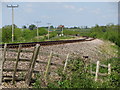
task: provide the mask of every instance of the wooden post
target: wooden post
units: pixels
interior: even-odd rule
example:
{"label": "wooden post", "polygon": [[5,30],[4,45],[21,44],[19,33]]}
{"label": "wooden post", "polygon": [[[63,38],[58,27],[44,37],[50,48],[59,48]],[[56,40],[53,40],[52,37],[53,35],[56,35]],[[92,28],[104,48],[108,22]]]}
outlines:
{"label": "wooden post", "polygon": [[0,59],[0,84],[2,84],[2,80],[3,76],[2,78],[3,74],[3,68],[5,60],[6,52],[7,48],[7,44],[5,44],[4,47],[4,52],[1,52]]}
{"label": "wooden post", "polygon": [[112,74],[111,73],[111,64],[108,64],[108,75]]}
{"label": "wooden post", "polygon": [[[31,57],[28,69],[30,69],[33,59],[33,57],[35,53],[34,52],[36,48],[36,47],[35,45],[33,52],[32,59]],[[25,81],[28,76],[28,74],[26,74],[25,79]]]}
{"label": "wooden post", "polygon": [[40,60],[40,52],[38,52],[38,60]]}
{"label": "wooden post", "polygon": [[3,58],[3,63],[4,65],[5,59],[7,48],[7,44],[5,44],[4,47]]}
{"label": "wooden post", "polygon": [[99,67],[100,62],[98,60],[97,62],[96,69],[95,80],[96,82],[98,79]]}
{"label": "wooden post", "polygon": [[[35,52],[34,54],[36,47],[35,45],[33,52],[32,59],[30,61],[29,67],[30,69],[34,56]],[[26,75],[26,77],[27,77],[27,76]]]}
{"label": "wooden post", "polygon": [[27,73],[26,80],[25,81],[28,86],[29,86],[29,85],[31,81],[32,73],[34,69],[35,64],[38,54],[40,46],[38,43],[35,47],[34,53],[32,57],[32,59],[30,63],[30,67]]}
{"label": "wooden post", "polygon": [[50,66],[52,58],[52,51],[51,51],[48,62],[44,76],[45,82],[46,83],[47,83],[47,79],[48,73]]}
{"label": "wooden post", "polygon": [[16,60],[16,62],[13,74],[12,83],[13,85],[15,82],[15,77],[17,70],[18,63],[20,55],[22,45],[20,43],[18,50],[18,54]]}
{"label": "wooden post", "polygon": [[64,74],[67,66],[69,55],[69,53],[66,58],[66,60],[64,66],[63,72]]}

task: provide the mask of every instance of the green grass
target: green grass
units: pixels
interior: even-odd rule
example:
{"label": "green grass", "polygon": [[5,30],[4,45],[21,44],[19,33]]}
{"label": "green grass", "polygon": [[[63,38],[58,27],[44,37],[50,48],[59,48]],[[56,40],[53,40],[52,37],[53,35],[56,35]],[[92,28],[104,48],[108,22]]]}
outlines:
{"label": "green grass", "polygon": [[[112,72],[111,75],[104,77],[100,77],[100,76],[97,78],[104,80],[101,82],[99,81],[95,82],[94,79],[95,76],[85,71],[85,65],[83,61],[84,60],[77,58],[79,59],[69,61],[68,64],[67,68],[65,73],[61,72],[63,71],[63,68],[59,68],[57,72],[58,74],[61,78],[62,79],[57,80],[49,79],[48,82],[47,88],[120,88],[120,80],[119,76],[120,62],[118,58],[112,58],[101,63],[103,63],[107,65],[109,63],[111,63],[112,68]],[[100,72],[103,73],[107,73],[108,70],[104,68],[100,68]],[[92,67],[94,71],[95,70],[96,66],[97,65],[93,65]],[[34,86],[38,87],[36,84],[38,83],[40,85],[37,81],[36,81],[34,85]],[[90,69],[89,65],[87,68],[88,72]],[[43,86],[38,86],[41,87]],[[38,80],[37,78],[36,80]]]}

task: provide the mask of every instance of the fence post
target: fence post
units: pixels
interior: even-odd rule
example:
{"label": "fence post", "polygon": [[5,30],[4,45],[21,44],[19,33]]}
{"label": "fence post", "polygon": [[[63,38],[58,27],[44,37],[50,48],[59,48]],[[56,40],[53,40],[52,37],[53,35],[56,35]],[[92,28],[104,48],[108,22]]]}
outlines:
{"label": "fence post", "polygon": [[99,67],[100,62],[98,60],[97,62],[96,69],[95,80],[96,82],[98,79]]}
{"label": "fence post", "polygon": [[112,74],[111,73],[111,64],[108,64],[108,75]]}
{"label": "fence post", "polygon": [[15,77],[17,70],[18,63],[20,55],[22,45],[20,43],[18,50],[18,54],[16,60],[16,62],[13,74],[12,83],[13,85],[15,82]]}
{"label": "fence post", "polygon": [[2,84],[3,72],[3,68],[5,60],[6,52],[7,48],[7,44],[5,44],[4,47],[4,51],[0,53],[1,54],[0,59],[0,84]]}
{"label": "fence post", "polygon": [[25,83],[26,81],[27,86],[28,84],[28,87],[31,81],[32,73],[34,69],[35,64],[38,54],[40,46],[38,43],[35,47],[34,53],[33,54],[32,59],[30,63],[30,67],[27,73]]}
{"label": "fence post", "polygon": [[66,58],[66,60],[64,65],[63,74],[65,71],[67,66],[69,55],[69,53]]}
{"label": "fence post", "polygon": [[4,64],[6,57],[5,58],[7,49],[7,44],[5,43],[4,47],[3,58],[3,64]]}
{"label": "fence post", "polygon": [[49,70],[52,58],[52,51],[51,51],[48,62],[44,76],[45,82],[46,84],[47,80],[48,72]]}
{"label": "fence post", "polygon": [[40,51],[38,54],[38,60],[40,60]]}

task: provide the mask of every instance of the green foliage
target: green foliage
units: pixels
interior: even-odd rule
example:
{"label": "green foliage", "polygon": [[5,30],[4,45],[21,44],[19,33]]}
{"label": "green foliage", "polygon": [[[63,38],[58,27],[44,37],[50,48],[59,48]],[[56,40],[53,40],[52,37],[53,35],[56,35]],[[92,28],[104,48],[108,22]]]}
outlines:
{"label": "green foliage", "polygon": [[[40,37],[36,38],[37,34],[37,30],[36,29],[34,30],[25,29],[15,28],[14,31],[14,42],[12,42],[12,43],[21,42],[31,42],[40,41],[44,41],[44,38],[38,38]],[[11,26],[5,26],[7,27],[3,27],[1,31],[2,36],[1,34],[2,38],[2,42],[7,43],[11,43],[11,42],[12,40],[12,33]],[[45,37],[43,36],[47,34],[47,30],[43,28],[39,28],[39,36],[42,36]]]}
{"label": "green foliage", "polygon": [[119,34],[118,30],[119,32],[118,27],[120,26],[116,25],[102,26],[100,26],[96,25],[96,26],[91,28],[90,33],[84,33],[85,36],[91,36],[89,37],[99,38],[103,39],[108,40],[114,43],[120,47],[120,38]]}
{"label": "green foliage", "polygon": [[29,29],[32,30],[36,29],[36,26],[34,24],[30,24],[32,25],[29,25]]}
{"label": "green foliage", "polygon": [[65,30],[63,31],[64,35],[71,35],[80,34],[80,32],[78,31],[69,30]]}
{"label": "green foliage", "polygon": [[[85,68],[85,63],[82,59],[70,60],[68,63],[67,68],[64,74],[63,72],[63,68],[59,68],[57,72],[58,74],[61,78],[58,80],[53,80],[53,79],[48,81],[47,89],[48,88],[120,88],[120,77],[119,79],[120,73],[120,62],[118,58],[112,58],[110,59],[103,62],[103,63],[107,65],[109,63],[111,63],[112,68],[112,72],[111,75],[104,77],[100,77],[99,75],[99,79],[102,79],[102,81],[94,81],[94,77],[96,76],[90,74],[88,71],[90,70],[90,68],[89,64],[87,68]],[[43,87],[41,85],[40,77],[38,77],[33,85],[34,88],[39,88]],[[103,72],[107,72],[107,69],[103,68],[102,70],[100,67],[101,71],[100,70],[101,74]],[[94,68],[97,66],[95,65],[92,67]]]}
{"label": "green foliage", "polygon": [[15,28],[14,31],[14,39],[15,41],[19,41],[23,40],[22,33],[21,29],[17,28]]}
{"label": "green foliage", "polygon": [[22,38],[23,36],[25,40],[29,40],[35,37],[36,36],[35,31],[31,30],[31,31],[27,29],[24,29],[22,32]]}
{"label": "green foliage", "polygon": [[110,77],[109,78],[110,83],[112,87],[119,88],[120,88],[120,61],[119,57],[117,58],[112,58],[104,62],[104,63],[108,64],[106,63],[110,63],[112,68],[112,72]]}
{"label": "green foliage", "polygon": [[48,33],[46,29],[42,28],[38,28],[39,30],[39,35],[46,35]]}
{"label": "green foliage", "polygon": [[[52,86],[60,88],[91,88],[92,85],[93,87],[92,83],[93,85],[93,80],[90,78],[88,73],[85,73],[84,66],[84,64],[82,60],[76,59],[78,60],[75,60],[71,62],[70,61],[68,67],[70,71],[68,72],[72,72],[68,74],[67,72],[63,74],[61,70],[58,71],[58,74],[63,78],[61,80],[57,81],[57,86],[56,84],[52,85]],[[50,83],[49,83],[50,85],[52,84]],[[50,89],[50,86],[49,87]]]}
{"label": "green foliage", "polygon": [[11,27],[5,27],[7,28],[2,28],[2,42],[8,42],[12,40],[11,37],[12,39],[12,32]]}
{"label": "green foliage", "polygon": [[[67,69],[68,68],[67,72],[63,74],[61,69],[60,71],[59,69],[58,73],[62,78],[61,80],[53,82],[53,83],[50,82],[48,86],[50,88],[55,88],[53,87],[62,88],[120,88],[120,84],[119,71],[118,69],[120,69],[120,61],[115,61],[117,60],[115,59],[111,59],[103,63],[112,63],[112,72],[110,76],[104,77],[98,77],[104,80],[102,81],[104,82],[98,82],[100,81],[96,82],[94,80],[94,76],[93,76],[85,71],[85,65],[83,61],[79,59],[76,60],[72,61],[69,62]],[[107,72],[107,69],[100,69],[102,70],[101,74],[103,72]],[[87,69],[89,72],[90,67],[88,65]],[[92,67],[94,68],[97,66]],[[118,65],[117,67],[115,66]],[[119,62],[119,64],[117,63]]]}
{"label": "green foliage", "polygon": [[38,74],[35,75],[36,77],[35,83],[33,83],[33,88],[41,88],[41,84],[40,75]]}
{"label": "green foliage", "polygon": [[51,38],[57,36],[57,32],[50,32],[50,36],[49,37]]}

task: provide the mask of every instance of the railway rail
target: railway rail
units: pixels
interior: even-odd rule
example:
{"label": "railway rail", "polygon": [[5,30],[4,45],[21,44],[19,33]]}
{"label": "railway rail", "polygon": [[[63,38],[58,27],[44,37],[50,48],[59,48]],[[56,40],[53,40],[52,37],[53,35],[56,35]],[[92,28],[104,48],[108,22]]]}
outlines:
{"label": "railway rail", "polygon": [[[40,44],[42,46],[55,45],[59,44],[72,43],[77,42],[90,41],[95,39],[96,38],[92,38],[88,39],[90,38],[85,36],[83,39],[69,40],[62,40],[54,41],[50,41],[36,42],[23,43],[17,43],[7,44],[7,47],[10,48],[18,48],[19,46],[19,44],[23,45],[21,46],[25,48],[26,46],[26,48],[30,47],[34,47],[36,44]],[[0,44],[0,47],[3,48],[4,46],[4,44]]]}

